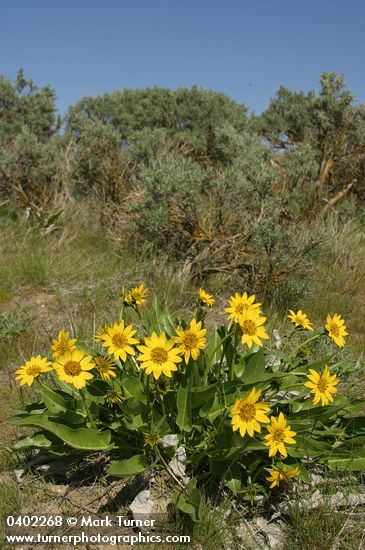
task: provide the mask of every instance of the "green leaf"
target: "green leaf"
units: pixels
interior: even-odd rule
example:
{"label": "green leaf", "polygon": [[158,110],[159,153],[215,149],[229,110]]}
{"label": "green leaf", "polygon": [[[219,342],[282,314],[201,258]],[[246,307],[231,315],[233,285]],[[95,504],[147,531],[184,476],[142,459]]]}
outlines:
{"label": "green leaf", "polygon": [[140,382],[139,378],[128,375],[123,375],[123,388],[127,397],[130,397],[144,404],[147,404],[147,398],[144,392]]}
{"label": "green leaf", "polygon": [[196,479],[192,478],[188,483],[185,489],[176,489],[172,495],[171,500],[176,507],[183,512],[187,514],[191,517],[194,522],[198,522],[202,516],[202,496],[200,492],[196,487]]}
{"label": "green leaf", "polygon": [[217,389],[217,383],[210,385],[192,388],[191,390],[192,398],[192,410],[204,404],[211,399],[214,395]]}
{"label": "green leaf", "polygon": [[[111,432],[108,430],[100,432],[96,429],[90,428],[82,428],[74,429],[60,423],[51,420],[46,413],[39,415],[31,415],[25,418],[17,418],[12,421],[18,425],[31,426],[37,426],[55,435],[68,445],[73,448],[85,451],[98,450],[110,450],[114,445],[110,443],[111,437]],[[57,416],[52,418],[53,420],[57,420]]]}
{"label": "green leaf", "polygon": [[241,479],[231,479],[225,483],[225,486],[229,488],[235,496],[236,495],[237,495],[242,488],[242,486]]}
{"label": "green leaf", "polygon": [[108,471],[109,475],[116,477],[123,477],[135,475],[144,471],[150,467],[147,459],[145,455],[136,455],[128,459],[120,460],[115,460],[111,462],[110,466]]}
{"label": "green leaf", "polygon": [[328,467],[332,470],[339,469],[351,471],[365,471],[365,449],[361,448],[354,451],[343,454],[339,454],[333,455],[327,460]]}
{"label": "green leaf", "polygon": [[222,353],[221,346],[218,345],[221,341],[221,338],[219,334],[219,329],[215,328],[211,333],[207,343],[206,353],[209,360],[209,366],[212,367],[216,363],[220,361]]}
{"label": "green leaf", "polygon": [[48,433],[43,432],[39,432],[25,438],[21,440],[16,442],[12,447],[12,449],[17,450],[34,447],[39,448],[49,448],[55,444],[59,444],[61,443],[60,439],[55,437]]}
{"label": "green leaf", "polygon": [[50,413],[55,414],[62,412],[66,412],[69,410],[74,408],[74,399],[68,394],[59,390],[55,391],[48,387],[42,385],[38,385],[37,390],[42,397],[44,403]]}
{"label": "green leaf", "polygon": [[156,328],[159,333],[164,332],[170,337],[175,336],[175,327],[172,319],[170,315],[166,309],[164,309],[162,305],[156,296],[154,296],[152,306],[155,314]]}
{"label": "green leaf", "polygon": [[191,370],[189,366],[185,375],[181,381],[180,385],[177,391],[176,402],[177,400],[177,408],[178,412],[176,420],[177,425],[183,430],[189,432],[192,430],[192,416],[191,411],[192,407],[191,403],[192,403],[191,391],[192,385],[192,375]]}

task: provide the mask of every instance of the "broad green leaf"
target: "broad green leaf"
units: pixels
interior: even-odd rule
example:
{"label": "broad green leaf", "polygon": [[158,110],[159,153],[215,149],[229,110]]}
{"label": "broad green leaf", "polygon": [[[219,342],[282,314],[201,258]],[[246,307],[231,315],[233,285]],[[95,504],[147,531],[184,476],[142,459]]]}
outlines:
{"label": "broad green leaf", "polygon": [[235,496],[236,495],[237,495],[241,489],[242,487],[241,479],[231,479],[225,483],[225,486],[229,488]]}
{"label": "broad green leaf", "polygon": [[51,414],[56,414],[60,412],[66,412],[69,410],[74,408],[74,399],[68,394],[59,390],[55,391],[50,388],[43,385],[38,385],[37,390],[42,397],[44,403]]}
{"label": "broad green leaf", "polygon": [[217,384],[205,385],[207,386],[196,387],[191,389],[192,401],[192,410],[206,403],[209,399],[213,397],[217,389]]}
{"label": "broad green leaf", "polygon": [[176,489],[172,495],[171,500],[177,508],[190,516],[194,522],[198,522],[201,518],[202,514],[202,496],[200,492],[196,487],[196,479],[191,479],[188,483],[185,489]]}
{"label": "broad green leaf", "polygon": [[25,438],[21,440],[16,442],[11,448],[15,450],[20,450],[26,448],[34,447],[39,448],[49,448],[55,444],[60,444],[61,440],[55,437],[51,434],[43,432],[39,432]]}
{"label": "broad green leaf", "polygon": [[165,332],[167,336],[171,338],[171,337],[175,335],[175,327],[172,319],[170,315],[167,311],[162,305],[156,296],[154,296],[152,305],[155,315],[155,322],[156,320],[155,326],[159,333]]}
{"label": "broad green leaf", "polygon": [[178,414],[176,420],[177,425],[183,430],[189,432],[192,430],[192,417],[191,413],[192,403],[191,391],[192,385],[192,376],[189,367],[178,388],[176,397]]}
{"label": "broad green leaf", "polygon": [[147,403],[147,398],[141,385],[139,378],[127,375],[123,375],[123,388],[127,397],[129,396],[142,403],[145,404]]}
{"label": "broad green leaf", "polygon": [[365,448],[361,448],[354,451],[343,454],[332,454],[330,458],[326,461],[330,469],[334,470],[337,469],[342,469],[352,471],[365,471]]}
{"label": "broad green leaf", "polygon": [[[37,426],[55,435],[68,445],[76,449],[85,451],[98,450],[110,450],[114,445],[110,443],[111,439],[111,433],[108,429],[100,433],[97,429],[91,428],[84,428],[73,429],[65,425],[51,420],[45,412],[43,415],[31,415],[25,418],[15,419],[17,425],[32,426]],[[52,420],[57,420],[57,417],[52,417]]]}
{"label": "broad green leaf", "polygon": [[120,460],[112,460],[108,471],[109,475],[116,477],[125,477],[135,475],[144,471],[150,467],[147,459],[145,455],[136,455],[128,459]]}

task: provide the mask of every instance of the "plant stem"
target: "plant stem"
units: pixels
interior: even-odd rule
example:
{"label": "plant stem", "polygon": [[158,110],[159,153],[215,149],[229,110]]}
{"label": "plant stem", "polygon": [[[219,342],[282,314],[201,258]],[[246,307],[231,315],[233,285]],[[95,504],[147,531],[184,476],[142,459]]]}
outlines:
{"label": "plant stem", "polygon": [[84,393],[82,389],[80,389],[80,393],[83,403],[86,414],[92,427],[92,428],[96,429],[96,425],[92,417],[89,409],[87,405],[86,400]]}
{"label": "plant stem", "polygon": [[312,341],[313,341],[319,338],[323,334],[319,333],[315,335],[306,340],[299,345],[289,356],[289,360],[290,360],[295,357],[298,351],[303,347]]}

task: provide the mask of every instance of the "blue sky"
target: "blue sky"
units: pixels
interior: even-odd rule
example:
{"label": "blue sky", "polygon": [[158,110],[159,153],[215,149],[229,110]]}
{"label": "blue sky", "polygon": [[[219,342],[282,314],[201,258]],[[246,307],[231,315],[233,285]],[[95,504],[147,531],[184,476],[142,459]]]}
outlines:
{"label": "blue sky", "polygon": [[126,87],[137,88],[156,85],[173,88],[195,84],[223,92],[257,112],[262,111],[281,84],[295,90],[307,90],[318,88],[318,77],[322,71],[344,72],[347,84],[361,102],[365,102],[365,2],[361,0],[139,0],[0,0],[0,73],[14,80],[19,66],[39,85],[51,84],[57,94],[59,108],[63,114],[69,105],[86,95],[94,95]]}

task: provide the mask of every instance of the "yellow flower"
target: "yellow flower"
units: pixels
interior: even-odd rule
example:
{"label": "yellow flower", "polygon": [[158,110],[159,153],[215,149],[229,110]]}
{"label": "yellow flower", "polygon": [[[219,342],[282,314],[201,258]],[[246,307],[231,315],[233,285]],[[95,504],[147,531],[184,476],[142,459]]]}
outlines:
{"label": "yellow flower", "polygon": [[348,335],[344,321],[339,314],[334,314],[334,316],[327,315],[326,323],[325,327],[329,335],[336,344],[340,347],[344,347],[345,343],[344,336]]}
{"label": "yellow flower", "polygon": [[241,437],[245,437],[246,430],[250,437],[254,437],[254,432],[260,432],[261,428],[259,423],[269,423],[270,421],[269,417],[265,414],[271,410],[269,404],[264,402],[257,403],[262,391],[257,391],[254,387],[252,390],[242,399],[237,399],[231,409],[232,419],[232,428],[234,432],[239,429]]}
{"label": "yellow flower", "polygon": [[202,329],[202,322],[199,320],[198,324],[194,318],[189,325],[185,330],[175,329],[178,336],[174,338],[176,344],[180,344],[177,349],[178,349],[180,353],[184,355],[185,361],[187,365],[191,356],[193,360],[197,360],[201,349],[205,349],[206,345],[206,338],[205,340],[206,329]]}
{"label": "yellow flower", "polygon": [[135,355],[135,351],[131,346],[140,342],[132,336],[136,333],[136,331],[131,324],[125,327],[123,319],[119,324],[115,322],[113,327],[108,326],[106,333],[100,336],[104,341],[101,346],[108,348],[109,355],[114,355],[116,362],[120,357],[123,362],[125,362],[127,358],[127,354],[131,355]]}
{"label": "yellow flower", "polygon": [[144,286],[143,282],[142,284],[136,287],[132,288],[131,292],[131,296],[132,300],[136,305],[140,305],[144,303],[148,292],[148,288]]}
{"label": "yellow flower", "polygon": [[295,326],[296,327],[300,326],[307,330],[312,331],[313,331],[312,324],[309,320],[306,314],[301,311],[303,310],[298,310],[296,314],[293,310],[289,310],[290,315],[289,313],[288,317]]}
{"label": "yellow flower", "polygon": [[149,433],[145,432],[143,432],[144,438],[144,442],[145,440],[144,446],[150,445],[149,446],[152,448],[156,446],[160,443],[160,438],[158,434],[154,432]]}
{"label": "yellow flower", "polygon": [[279,485],[281,481],[287,482],[292,478],[299,476],[299,468],[297,467],[291,470],[287,470],[286,465],[284,465],[279,469],[269,469],[270,476],[265,478],[270,482],[271,482],[270,489],[275,487]]}
{"label": "yellow flower", "polygon": [[211,295],[207,294],[204,290],[200,288],[198,292],[201,304],[206,306],[211,307],[214,305],[215,301],[214,297]]}
{"label": "yellow flower", "polygon": [[116,403],[121,402],[121,396],[122,394],[120,390],[113,389],[109,389],[111,390],[108,390],[105,396],[105,398],[108,404],[111,405],[118,404]]}
{"label": "yellow flower", "polygon": [[87,380],[93,379],[93,375],[89,371],[96,367],[91,356],[86,355],[84,351],[78,349],[71,352],[68,351],[56,360],[53,365],[59,378],[66,383],[73,384],[78,389],[85,387]]}
{"label": "yellow flower", "polygon": [[123,286],[118,297],[122,298],[124,305],[131,305],[132,301],[132,299],[131,292],[126,290]]}
{"label": "yellow flower", "polygon": [[95,363],[98,371],[104,380],[108,381],[112,378],[115,378],[116,376],[114,363],[107,357],[101,355],[94,358]]}
{"label": "yellow flower", "polygon": [[52,369],[50,366],[51,362],[47,361],[47,358],[43,358],[39,355],[35,356],[37,357],[33,357],[29,360],[17,370],[15,372],[16,376],[15,379],[20,381],[20,385],[26,384],[29,386],[31,386],[36,378],[42,373],[51,371]]}
{"label": "yellow flower", "polygon": [[339,379],[337,378],[336,374],[330,375],[329,369],[327,365],[326,365],[323,372],[320,374],[316,371],[310,368],[310,374],[306,375],[309,380],[304,385],[312,390],[311,391],[314,395],[313,404],[317,404],[321,400],[323,406],[328,405],[330,401],[333,401],[333,394],[337,393],[337,390],[335,386],[339,383]]}
{"label": "yellow flower", "polygon": [[103,335],[107,332],[108,326],[106,323],[101,323],[98,327],[96,333],[94,337],[95,341],[100,342],[103,340]]}
{"label": "yellow flower", "polygon": [[272,457],[276,455],[278,451],[284,458],[287,457],[287,452],[284,443],[291,444],[295,444],[296,442],[293,438],[297,432],[291,431],[290,426],[286,424],[286,419],[283,413],[280,413],[278,418],[272,417],[270,418],[271,424],[267,427],[269,434],[265,436],[264,441],[265,445],[269,446],[269,457]]}
{"label": "yellow flower", "polygon": [[174,343],[173,339],[167,341],[165,333],[162,333],[158,336],[154,331],[150,338],[145,337],[145,345],[141,345],[137,346],[139,350],[142,354],[137,359],[142,363],[141,368],[146,369],[146,374],[150,374],[153,373],[154,378],[158,379],[162,373],[168,377],[172,377],[172,371],[178,370],[175,364],[182,361],[181,357],[179,357],[179,351],[175,348],[173,348]]}
{"label": "yellow flower", "polygon": [[245,293],[241,295],[238,293],[231,297],[229,301],[230,307],[225,309],[226,312],[229,313],[228,319],[232,319],[237,322],[240,315],[241,315],[246,311],[252,309],[256,309],[260,310],[261,303],[254,303],[255,299],[255,295],[249,296],[246,291]]}
{"label": "yellow flower", "polygon": [[238,316],[238,322],[242,332],[241,340],[243,345],[247,344],[250,349],[254,343],[261,347],[264,346],[260,339],[268,339],[269,337],[266,332],[265,328],[262,325],[266,322],[266,317],[261,317],[259,309],[248,309]]}
{"label": "yellow flower", "polygon": [[137,305],[137,306],[141,305],[145,302],[146,296],[148,292],[148,288],[142,284],[136,287],[132,288],[132,290],[128,291],[122,287],[121,291],[119,296],[122,298],[125,305]]}
{"label": "yellow flower", "polygon": [[55,351],[52,354],[52,358],[56,359],[61,356],[68,351],[71,352],[75,350],[76,348],[75,344],[77,340],[69,338],[69,332],[67,332],[62,329],[59,333],[58,339],[53,339],[51,349]]}

